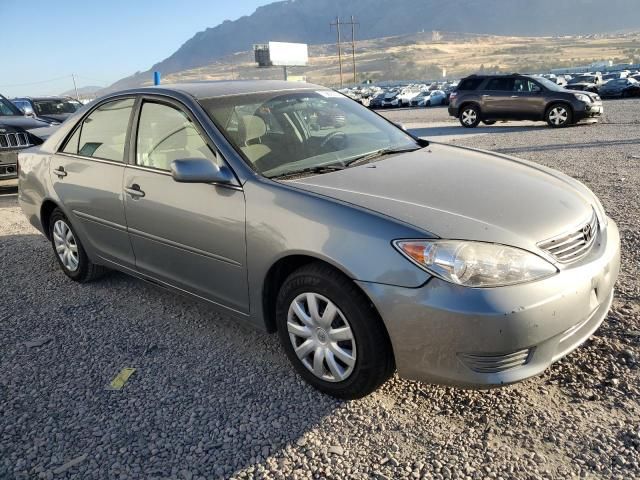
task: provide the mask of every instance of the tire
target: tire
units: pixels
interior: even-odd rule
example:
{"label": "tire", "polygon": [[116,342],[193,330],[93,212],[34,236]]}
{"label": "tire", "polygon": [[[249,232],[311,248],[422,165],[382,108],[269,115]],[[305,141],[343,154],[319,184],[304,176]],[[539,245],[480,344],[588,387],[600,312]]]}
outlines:
{"label": "tire", "polygon": [[49,224],[49,228],[51,243],[55,257],[60,267],[67,276],[73,280],[80,283],[84,283],[92,281],[98,278],[105,273],[106,269],[102,266],[94,264],[88,257],[72,225],[62,211],[57,207],[51,214]]}
{"label": "tire", "polygon": [[[276,304],[276,322],[280,341],[291,363],[304,380],[323,393],[342,399],[354,399],[363,397],[374,391],[390,377],[395,369],[391,344],[381,319],[368,299],[349,278],[323,263],[313,263],[304,266],[292,273],[284,282],[279,292]],[[329,312],[333,312],[331,324],[322,323],[322,317]],[[314,310],[319,314],[313,315]]]}
{"label": "tire", "polygon": [[484,123],[486,125],[490,126],[495,124],[497,122],[494,120],[483,120],[482,123]]}
{"label": "tire", "polygon": [[553,128],[560,128],[565,127],[572,124],[573,118],[572,112],[570,107],[565,104],[552,104],[547,110],[545,115],[545,119],[548,124]]}
{"label": "tire", "polygon": [[426,107],[430,107],[431,105],[431,101],[427,101],[425,105]]}
{"label": "tire", "polygon": [[473,128],[477,127],[481,120],[480,117],[480,111],[478,107],[474,105],[467,105],[460,111],[459,120],[462,126],[466,128]]}

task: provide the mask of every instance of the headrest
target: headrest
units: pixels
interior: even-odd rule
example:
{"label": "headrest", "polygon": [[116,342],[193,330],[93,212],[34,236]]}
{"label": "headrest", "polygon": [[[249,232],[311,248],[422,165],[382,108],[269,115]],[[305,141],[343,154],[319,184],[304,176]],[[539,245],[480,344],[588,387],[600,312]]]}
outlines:
{"label": "headrest", "polygon": [[263,119],[257,116],[253,115],[246,115],[241,117],[241,126],[244,132],[244,140],[245,144],[252,140],[261,138],[266,132],[266,125]]}

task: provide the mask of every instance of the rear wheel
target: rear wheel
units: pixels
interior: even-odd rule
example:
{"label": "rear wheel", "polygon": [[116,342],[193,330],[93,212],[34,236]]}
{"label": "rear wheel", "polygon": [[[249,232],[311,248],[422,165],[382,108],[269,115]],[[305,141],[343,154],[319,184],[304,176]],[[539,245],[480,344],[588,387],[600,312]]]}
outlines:
{"label": "rear wheel", "polygon": [[329,266],[319,263],[315,263],[303,267],[291,274],[284,282],[278,296],[276,310],[276,319],[280,341],[289,359],[299,374],[310,384],[320,391],[339,398],[350,399],[363,397],[376,389],[390,377],[394,369],[394,363],[391,345],[382,321],[370,302],[351,280]]}
{"label": "rear wheel", "polygon": [[546,120],[549,125],[554,128],[559,128],[564,127],[572,123],[572,113],[569,107],[563,104],[554,104],[549,107],[546,114]]}
{"label": "rear wheel", "polygon": [[82,283],[91,281],[102,275],[106,269],[99,265],[94,264],[88,257],[70,222],[61,210],[57,208],[52,213],[50,219],[49,228],[52,246],[58,263],[63,271],[67,276],[75,281]]}
{"label": "rear wheel", "polygon": [[468,105],[463,107],[461,111],[459,116],[459,120],[463,127],[468,128],[476,128],[480,121],[480,112],[477,106],[472,105]]}

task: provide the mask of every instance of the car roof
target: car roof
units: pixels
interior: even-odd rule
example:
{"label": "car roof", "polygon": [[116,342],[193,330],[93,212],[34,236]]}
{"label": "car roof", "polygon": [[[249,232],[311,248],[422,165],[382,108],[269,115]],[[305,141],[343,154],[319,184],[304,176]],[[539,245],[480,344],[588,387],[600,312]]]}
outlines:
{"label": "car roof", "polygon": [[35,101],[56,100],[75,100],[75,99],[69,96],[42,96],[34,97],[28,96],[25,96],[21,97],[16,97],[11,100],[28,100]]}
{"label": "car roof", "polygon": [[186,93],[198,99],[212,97],[262,93],[287,90],[326,90],[328,88],[308,83],[271,80],[232,80],[230,81],[209,81],[185,83],[163,84],[157,86],[143,87],[134,91],[143,93],[164,92],[168,90]]}

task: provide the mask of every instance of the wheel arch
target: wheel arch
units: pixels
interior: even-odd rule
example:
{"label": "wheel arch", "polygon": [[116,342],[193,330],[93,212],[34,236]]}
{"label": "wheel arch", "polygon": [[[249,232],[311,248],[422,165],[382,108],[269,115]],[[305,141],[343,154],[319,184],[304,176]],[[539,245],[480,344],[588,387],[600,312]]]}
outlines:
{"label": "wheel arch", "polygon": [[320,263],[338,272],[350,280],[363,295],[367,298],[378,315],[377,309],[364,290],[353,280],[352,276],[335,264],[324,259],[311,255],[303,253],[294,253],[280,258],[273,263],[265,276],[262,287],[261,305],[265,328],[268,333],[275,333],[277,330],[275,316],[276,302],[279,291],[287,277],[296,270],[306,265],[313,263]]}
{"label": "wheel arch", "polygon": [[464,109],[465,108],[469,106],[473,106],[477,108],[481,116],[482,116],[482,110],[480,105],[477,101],[473,100],[465,100],[460,104],[459,109],[459,115],[461,114]]}
{"label": "wheel arch", "polygon": [[51,240],[51,234],[49,226],[51,216],[53,212],[56,208],[60,208],[58,204],[51,199],[47,198],[43,202],[40,208],[40,221],[42,228],[42,230],[45,235],[47,239]]}

